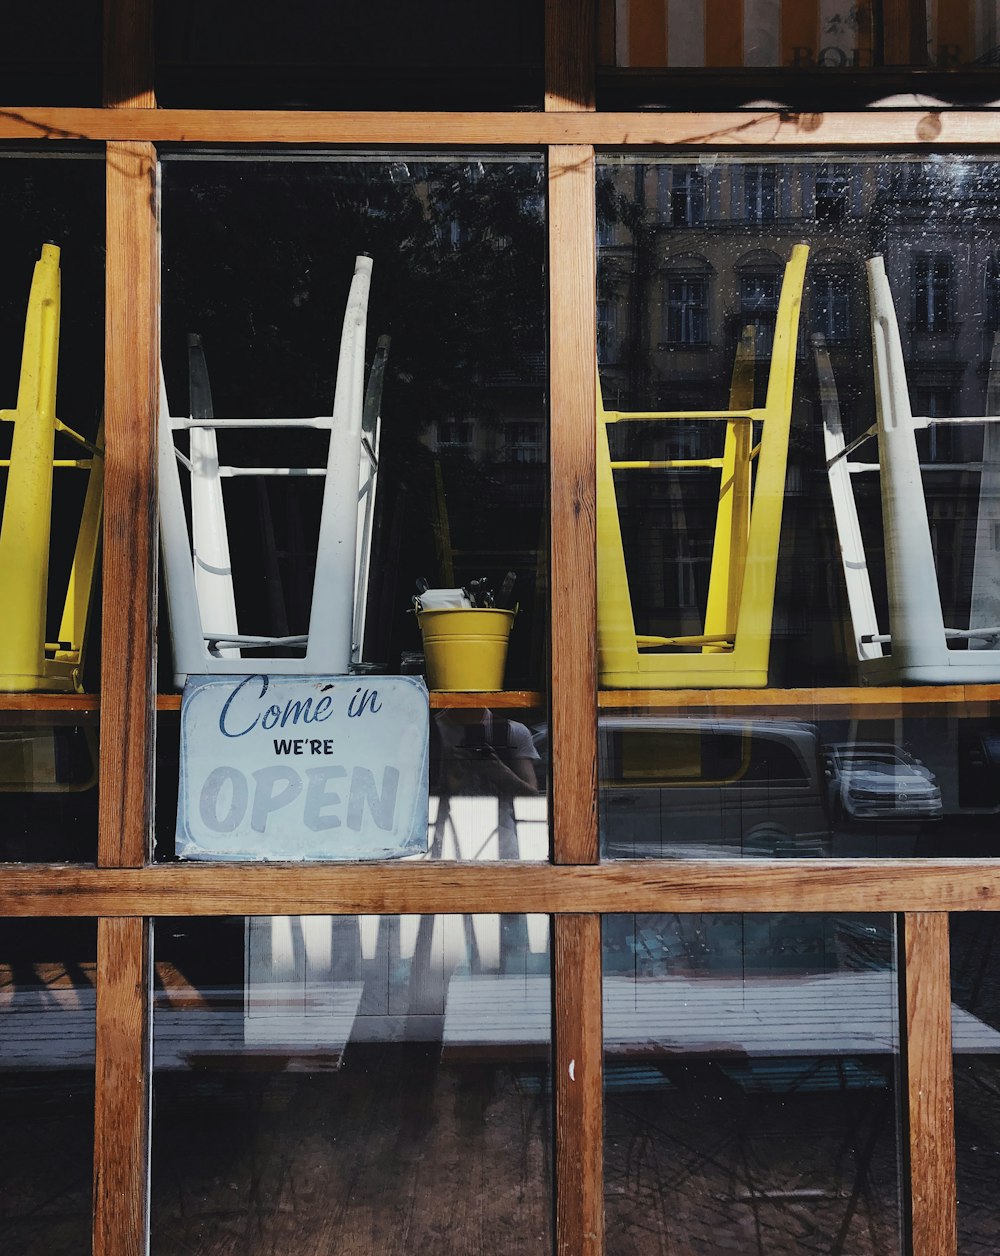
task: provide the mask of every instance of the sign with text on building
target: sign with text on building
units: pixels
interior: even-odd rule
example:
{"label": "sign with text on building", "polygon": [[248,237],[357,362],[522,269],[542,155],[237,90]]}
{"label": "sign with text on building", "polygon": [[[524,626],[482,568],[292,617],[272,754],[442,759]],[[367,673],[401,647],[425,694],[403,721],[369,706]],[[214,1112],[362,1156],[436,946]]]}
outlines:
{"label": "sign with text on building", "polygon": [[176,851],[181,858],[209,860],[362,860],[418,854],[427,849],[429,705],[424,681],[410,676],[294,676],[257,674],[191,677],[185,687],[181,707],[180,774]]}

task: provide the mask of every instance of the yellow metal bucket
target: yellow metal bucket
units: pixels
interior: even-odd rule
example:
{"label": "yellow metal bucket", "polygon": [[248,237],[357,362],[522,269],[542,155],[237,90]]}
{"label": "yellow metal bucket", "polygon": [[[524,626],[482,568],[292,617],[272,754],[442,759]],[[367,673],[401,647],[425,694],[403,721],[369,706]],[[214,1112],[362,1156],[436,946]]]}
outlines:
{"label": "yellow metal bucket", "polygon": [[517,610],[458,608],[419,610],[417,616],[423,638],[427,683],[430,690],[457,691],[498,691],[503,689],[508,640]]}

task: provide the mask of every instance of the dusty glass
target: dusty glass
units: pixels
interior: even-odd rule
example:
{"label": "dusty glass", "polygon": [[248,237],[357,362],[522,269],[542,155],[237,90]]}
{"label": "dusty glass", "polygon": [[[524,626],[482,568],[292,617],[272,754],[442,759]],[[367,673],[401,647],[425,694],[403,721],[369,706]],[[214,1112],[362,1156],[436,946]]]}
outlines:
{"label": "dusty glass", "polygon": [[58,1256],[73,1256],[90,1251],[93,1143],[96,951],[96,922],[41,919],[0,921],[0,1208],[0,1244],[6,1252],[43,1252]]}
{"label": "dusty glass", "polygon": [[551,999],[547,917],[517,915],[382,917],[266,917],[158,922],[155,933],[151,1249],[158,1256],[197,1249],[208,1256],[237,1247],[247,1253],[312,1250],[380,1251],[548,1253],[551,1246]]}
{"label": "dusty glass", "polygon": [[902,1253],[902,1162],[899,1133],[899,1043],[895,940],[890,916],[748,915],[632,915],[604,917],[605,1191],[608,1251],[648,1256],[679,1246],[680,1250],[705,1253],[731,1250],[761,1256],[809,1251],[881,1256]]}

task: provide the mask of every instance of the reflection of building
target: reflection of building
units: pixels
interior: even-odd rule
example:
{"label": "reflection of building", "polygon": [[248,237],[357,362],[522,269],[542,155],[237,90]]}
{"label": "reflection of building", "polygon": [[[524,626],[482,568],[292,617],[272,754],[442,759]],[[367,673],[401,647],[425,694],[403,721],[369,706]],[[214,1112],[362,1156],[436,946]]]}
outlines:
{"label": "reflection of building", "polygon": [[[937,416],[983,413],[993,336],[1000,327],[1000,201],[995,194],[996,163],[959,159],[929,163],[790,158],[781,163],[715,158],[699,162],[605,162],[600,193],[599,345],[606,402],[631,409],[702,409],[725,405],[737,338],[747,324],[755,329],[758,389],[763,386],[784,265],[793,243],[803,238],[812,246],[802,313],[789,479],[775,632],[786,640],[787,681],[838,681],[839,625],[844,609],[821,455],[819,393],[809,337],[821,333],[831,353],[844,423],[850,437],[861,434],[875,420],[865,259],[883,253],[900,321],[914,411]],[[623,525],[631,537],[647,632],[695,632],[707,590],[715,500],[708,473],[690,473],[624,490]],[[981,456],[981,428],[931,428],[922,437],[930,515],[945,606],[956,620],[967,612],[978,476],[959,467]],[[657,453],[638,453],[641,433],[622,434],[634,457],[707,456],[715,436],[706,425],[685,424],[668,437],[657,434]],[[862,486],[864,524],[876,533],[881,523],[874,477]],[[797,592],[794,603],[786,599],[790,578]]]}

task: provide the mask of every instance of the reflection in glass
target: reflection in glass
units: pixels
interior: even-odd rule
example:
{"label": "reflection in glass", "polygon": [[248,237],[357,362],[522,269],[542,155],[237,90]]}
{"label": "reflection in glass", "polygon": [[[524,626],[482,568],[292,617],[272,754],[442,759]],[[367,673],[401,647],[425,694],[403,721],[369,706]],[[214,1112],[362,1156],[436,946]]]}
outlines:
{"label": "reflection in glass", "polygon": [[540,916],[481,916],[256,918],[159,922],[155,935],[154,1079],[152,1247],[154,1254],[295,1251],[316,1246],[347,1251],[447,1253],[474,1250],[488,1234],[494,1250],[542,1253],[550,1251],[550,1098],[548,1082],[551,1004],[547,919]]}
{"label": "reflection in glass", "polygon": [[0,921],[0,1204],[0,1248],[9,1253],[45,1252],[47,1256],[75,1256],[90,1250],[93,1141],[96,927],[93,921],[35,920]]}
{"label": "reflection in glass", "polygon": [[[327,415],[334,395],[339,333],[356,256],[369,253],[373,268],[367,321],[369,362],[380,337],[389,338],[381,413],[381,445],[362,661],[373,671],[421,672],[423,647],[412,600],[419,588],[459,589],[484,580],[497,596],[513,571],[512,599],[518,606],[506,660],[505,687],[539,689],[544,672],[544,513],[546,470],[544,375],[545,251],[541,161],[515,155],[457,160],[406,154],[405,158],[312,154],[291,158],[171,157],[163,165],[163,355],[171,413],[187,414],[194,378],[189,357],[190,337],[196,337],[210,378],[210,403],[216,420]],[[240,632],[256,635],[293,636],[307,631],[322,487],[322,475],[251,477],[235,474],[222,482]],[[323,467],[330,440],[325,431],[249,429],[219,432],[219,461],[239,467]],[[206,404],[203,388],[190,406]]]}
{"label": "reflection in glass", "polygon": [[1000,937],[994,913],[969,913],[951,916],[952,1033],[954,1060],[959,1256],[986,1256],[996,1250],[1000,1222],[996,1186],[997,1161],[1000,1156],[1000,1108],[996,1099],[1000,1089],[1000,990],[997,979]]}
{"label": "reflection in glass", "polygon": [[[798,0],[793,4],[776,4],[771,0],[744,0],[723,8],[714,0],[599,0],[603,38],[600,62],[621,67],[732,67],[828,70],[856,70],[899,63],[942,69],[995,66],[1000,45],[1000,11],[993,0],[929,0],[901,11],[866,0]],[[911,54],[902,57],[898,49],[912,43]],[[925,11],[914,23],[911,9]]]}
{"label": "reflection in glass", "polygon": [[[839,464],[824,444],[824,426],[840,425],[848,446],[871,429],[876,417],[866,259],[881,255],[896,311],[910,403],[916,419],[916,455],[924,486],[929,540],[946,633],[947,666],[965,665],[988,683],[1000,625],[992,592],[996,561],[997,428],[981,421],[948,426],[949,418],[988,415],[996,408],[993,281],[1000,241],[996,162],[947,155],[930,160],[815,157],[767,161],[711,155],[700,161],[605,156],[598,175],[600,346],[602,394],[607,411],[680,413],[731,409],[730,374],[746,327],[753,329],[753,403],[762,405],[783,266],[797,240],[810,245],[794,379],[792,421],[781,525],[768,684],[775,687],[856,684],[865,663],[888,659],[907,628],[888,588],[896,577],[885,553],[886,536],[902,536],[908,526],[891,514],[884,524],[876,443],[870,439]],[[608,425],[622,535],[636,633],[649,638],[689,639],[704,635],[714,558],[721,561],[717,516],[722,483],[723,425],[694,416],[657,424],[632,421]],[[847,551],[848,524],[835,522],[831,471],[849,464],[864,554]],[[705,215],[680,213],[694,173],[700,176]],[[870,576],[873,614],[863,614],[854,594],[865,568]]]}
{"label": "reflection in glass", "polygon": [[899,1053],[895,945],[891,917],[641,915],[604,917],[605,1186],[608,1250],[644,1256],[669,1250],[774,1254],[847,1252],[868,1256],[889,1256],[902,1252],[897,1062]]}
{"label": "reflection in glass", "polygon": [[996,854],[996,829],[1000,806],[1000,735],[996,719],[913,705],[904,717],[879,719],[869,710],[861,719],[848,707],[840,713],[811,706],[795,711],[803,718],[740,718],[702,708],[697,715],[632,712],[601,715],[599,723],[600,827],[603,854],[611,858],[711,858],[797,856],[990,858]]}
{"label": "reflection in glass", "polygon": [[[104,156],[90,149],[66,154],[45,154],[10,148],[0,151],[0,258],[5,279],[0,296],[0,409],[12,420],[2,423],[1,459],[15,467],[0,466],[0,493],[4,514],[0,585],[5,611],[0,669],[8,688],[38,694],[98,689],[100,593],[92,580],[100,517],[99,474],[87,496],[99,435],[103,404]],[[0,717],[0,861],[94,860],[96,850],[98,722],[95,713],[57,714],[40,711],[9,712]],[[54,401],[39,363],[53,358],[57,364]],[[76,440],[55,428],[52,413],[83,440]],[[47,482],[51,465],[51,510]]]}

